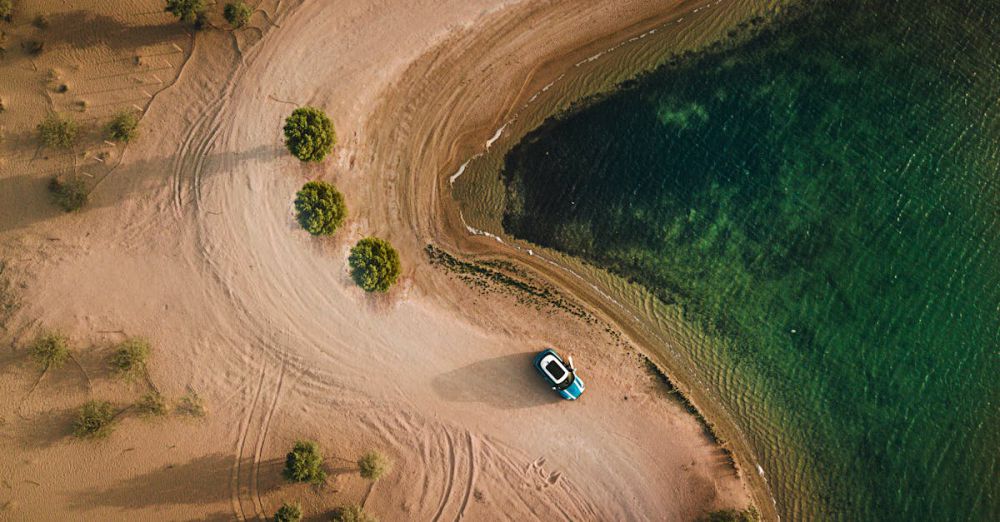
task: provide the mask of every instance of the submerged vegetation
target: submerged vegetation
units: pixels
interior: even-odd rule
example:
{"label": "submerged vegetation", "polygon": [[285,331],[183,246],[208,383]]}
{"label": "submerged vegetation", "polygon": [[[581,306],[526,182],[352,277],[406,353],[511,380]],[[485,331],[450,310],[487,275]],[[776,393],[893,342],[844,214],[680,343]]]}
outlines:
{"label": "submerged vegetation", "polygon": [[391,286],[395,284],[400,274],[400,258],[397,251],[385,240],[374,237],[368,237],[359,241],[351,250],[349,261],[352,277],[356,283],[368,292],[387,292]]}
{"label": "submerged vegetation", "polygon": [[295,157],[304,162],[320,162],[324,160],[336,143],[336,135],[331,120],[322,110],[312,107],[301,107],[294,110],[287,119],[283,128],[286,147]]}
{"label": "submerged vegetation", "polygon": [[295,201],[296,217],[301,226],[313,235],[332,235],[344,222],[346,215],[346,206],[343,196],[335,187],[328,183],[320,181],[312,181],[307,183],[298,191]]}

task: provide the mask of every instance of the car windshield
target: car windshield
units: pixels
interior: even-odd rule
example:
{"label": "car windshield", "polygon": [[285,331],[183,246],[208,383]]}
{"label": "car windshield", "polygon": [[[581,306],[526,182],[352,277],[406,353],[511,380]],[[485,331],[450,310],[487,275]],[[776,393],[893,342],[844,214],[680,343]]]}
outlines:
{"label": "car windshield", "polygon": [[551,355],[542,360],[542,366],[545,372],[553,383],[553,387],[557,390],[563,390],[569,388],[573,383],[575,379],[573,374],[556,355]]}

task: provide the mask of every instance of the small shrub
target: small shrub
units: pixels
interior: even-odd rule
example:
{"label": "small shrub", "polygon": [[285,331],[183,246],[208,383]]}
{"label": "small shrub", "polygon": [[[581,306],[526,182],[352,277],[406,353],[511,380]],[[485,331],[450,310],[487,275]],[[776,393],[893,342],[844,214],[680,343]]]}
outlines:
{"label": "small shrub", "polygon": [[372,481],[377,481],[386,473],[392,469],[392,462],[380,452],[374,450],[366,453],[358,460],[359,472],[362,478]]}
{"label": "small shrub", "polygon": [[248,23],[253,11],[245,2],[241,1],[229,3],[225,5],[223,14],[228,23],[235,28],[242,28]]}
{"label": "small shrub", "polygon": [[0,18],[8,22],[12,21],[13,11],[13,0],[0,0]]}
{"label": "small shrub", "polygon": [[89,195],[85,183],[82,179],[78,178],[67,180],[61,180],[58,176],[51,179],[48,188],[52,194],[54,203],[67,212],[73,212],[85,206],[89,199]]}
{"label": "small shrub", "polygon": [[96,401],[92,400],[84,404],[81,408],[77,419],[74,424],[74,435],[80,438],[86,438],[93,439],[105,437],[110,434],[113,429],[114,412],[111,404],[105,401]]}
{"label": "small shrub", "polygon": [[68,339],[64,336],[54,333],[49,333],[41,336],[33,342],[30,348],[31,355],[38,365],[44,370],[51,368],[57,368],[63,365],[70,356],[69,345]]}
{"label": "small shrub", "polygon": [[326,475],[322,467],[323,459],[316,443],[309,441],[296,441],[292,451],[287,454],[284,475],[286,479],[296,482],[305,482],[318,483],[323,481]]}
{"label": "small shrub", "polygon": [[336,142],[336,135],[332,123],[328,117],[322,110],[311,107],[302,107],[294,110],[292,114],[287,118],[283,129],[285,137],[286,146],[293,155],[302,161],[320,162],[329,154]]}
{"label": "small shrub", "polygon": [[45,42],[41,40],[27,40],[22,43],[22,47],[27,54],[34,56],[40,55],[44,51],[45,47]]}
{"label": "small shrub", "polygon": [[138,136],[139,114],[133,110],[127,109],[117,112],[107,127],[107,131],[109,139],[126,143],[130,142]]}
{"label": "small shrub", "polygon": [[314,235],[331,235],[343,224],[346,214],[346,207],[343,196],[337,189],[328,183],[319,181],[313,181],[305,184],[296,196],[295,205],[298,221],[305,230]]}
{"label": "small shrub", "polygon": [[176,407],[178,413],[198,418],[206,416],[206,411],[201,397],[194,390],[189,390],[185,395],[180,398]]}
{"label": "small shrub", "polygon": [[376,518],[366,512],[359,505],[350,505],[348,506],[340,507],[333,513],[333,522],[378,522]]}
{"label": "small shrub", "polygon": [[73,146],[76,140],[78,132],[78,125],[70,116],[64,116],[54,113],[49,113],[46,117],[37,127],[40,141],[45,145],[50,147],[69,148]]}
{"label": "small shrub", "polygon": [[144,374],[150,350],[150,345],[148,341],[138,338],[129,338],[120,344],[117,348],[111,359],[111,368],[118,377],[133,380]]}
{"label": "small shrub", "polygon": [[175,15],[180,21],[190,24],[196,24],[202,19],[205,8],[205,0],[167,0],[165,9],[164,11]]}
{"label": "small shrub", "polygon": [[134,405],[140,416],[146,417],[161,416],[165,415],[167,411],[166,401],[160,393],[154,391],[146,394]]}
{"label": "small shrub", "polygon": [[50,25],[50,20],[46,14],[40,14],[33,20],[32,24],[37,28],[43,30],[48,29]]}
{"label": "small shrub", "polygon": [[299,522],[302,517],[302,507],[298,504],[283,503],[274,516],[274,522]]}
{"label": "small shrub", "polygon": [[368,237],[359,241],[351,250],[349,261],[353,280],[367,292],[386,292],[397,280],[400,273],[400,259],[398,253],[387,241],[374,237]]}

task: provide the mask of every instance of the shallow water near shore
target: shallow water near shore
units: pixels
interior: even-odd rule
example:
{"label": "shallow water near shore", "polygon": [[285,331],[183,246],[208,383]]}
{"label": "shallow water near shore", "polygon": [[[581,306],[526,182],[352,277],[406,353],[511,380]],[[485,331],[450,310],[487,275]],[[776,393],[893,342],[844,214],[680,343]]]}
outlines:
{"label": "shallow water near shore", "polygon": [[1000,338],[1000,34],[1000,3],[952,0],[875,1],[851,0],[817,4],[738,46],[661,69],[577,112],[559,117],[529,135],[508,154],[503,174],[508,192],[503,227],[511,235],[579,257],[648,288],[663,302],[680,305],[687,320],[706,333],[704,341],[685,347],[701,381],[713,387],[746,434],[763,467],[783,518],[871,520],[995,520],[1000,513],[998,485]]}

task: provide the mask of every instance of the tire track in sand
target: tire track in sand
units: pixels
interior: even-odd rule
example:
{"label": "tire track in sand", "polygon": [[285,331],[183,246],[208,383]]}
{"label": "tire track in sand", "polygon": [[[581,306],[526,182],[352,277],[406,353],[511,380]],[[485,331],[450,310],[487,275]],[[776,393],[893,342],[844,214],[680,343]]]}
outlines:
{"label": "tire track in sand", "polygon": [[[265,520],[263,505],[260,496],[258,481],[261,460],[273,415],[277,407],[284,381],[285,365],[283,360],[276,377],[270,384],[267,378],[268,374],[266,364],[261,369],[260,375],[254,395],[244,419],[231,472],[231,503],[236,519],[244,521],[257,519]],[[267,408],[259,408],[263,404],[268,404]]]}
{"label": "tire track in sand", "polygon": [[453,440],[449,431],[445,428],[444,432],[447,443],[447,456],[449,467],[449,471],[446,484],[442,494],[438,509],[433,519],[433,522],[439,522],[442,516],[453,491],[453,487],[457,464],[456,454]]}

